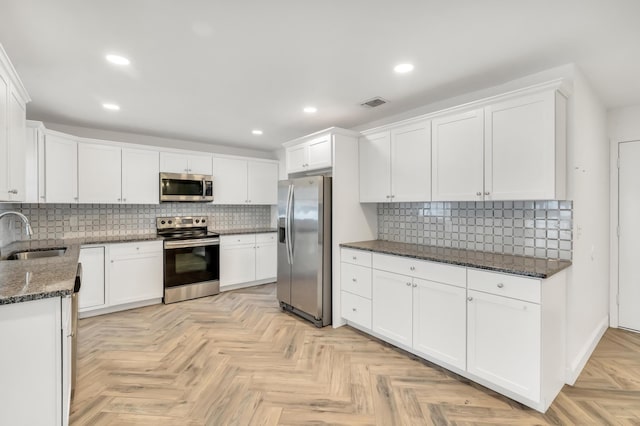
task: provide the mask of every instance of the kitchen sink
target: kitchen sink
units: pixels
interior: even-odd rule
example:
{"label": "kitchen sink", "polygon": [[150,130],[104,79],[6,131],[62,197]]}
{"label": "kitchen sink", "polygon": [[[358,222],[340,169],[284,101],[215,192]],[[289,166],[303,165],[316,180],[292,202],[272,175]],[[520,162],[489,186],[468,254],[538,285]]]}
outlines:
{"label": "kitchen sink", "polygon": [[57,248],[34,249],[15,252],[11,254],[7,257],[7,260],[23,260],[43,258],[54,257],[58,257],[64,255],[67,249],[66,247],[59,247]]}

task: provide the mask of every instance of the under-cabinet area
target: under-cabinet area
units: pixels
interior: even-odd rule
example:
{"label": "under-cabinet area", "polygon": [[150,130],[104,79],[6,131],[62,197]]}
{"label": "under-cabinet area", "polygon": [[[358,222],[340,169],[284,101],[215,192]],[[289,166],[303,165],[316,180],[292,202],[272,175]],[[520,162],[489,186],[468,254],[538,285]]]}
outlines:
{"label": "under-cabinet area", "polygon": [[[443,263],[344,247],[341,251],[341,315],[350,325],[495,390],[542,412],[547,409],[565,383],[564,363],[565,355],[565,304],[566,278],[563,268],[537,269],[531,263],[505,264],[504,270],[521,268],[524,274],[547,276],[539,278],[453,265],[443,257]],[[472,264],[473,260],[462,261],[459,255],[454,263]]]}

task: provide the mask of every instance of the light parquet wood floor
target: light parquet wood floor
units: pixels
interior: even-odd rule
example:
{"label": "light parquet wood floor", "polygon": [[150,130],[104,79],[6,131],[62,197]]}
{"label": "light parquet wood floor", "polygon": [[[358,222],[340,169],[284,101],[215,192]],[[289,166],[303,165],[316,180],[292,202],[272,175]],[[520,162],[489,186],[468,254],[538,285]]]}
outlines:
{"label": "light parquet wood floor", "polygon": [[275,297],[275,285],[264,286],[225,293],[217,296],[169,305],[160,305],[81,320],[79,331],[78,383],[71,413],[71,425],[243,425],[344,424],[348,425],[497,424],[640,424],[640,335],[612,328],[608,331],[574,387],[566,386],[545,416],[432,364],[419,360],[347,327],[318,329],[303,321],[279,310]]}

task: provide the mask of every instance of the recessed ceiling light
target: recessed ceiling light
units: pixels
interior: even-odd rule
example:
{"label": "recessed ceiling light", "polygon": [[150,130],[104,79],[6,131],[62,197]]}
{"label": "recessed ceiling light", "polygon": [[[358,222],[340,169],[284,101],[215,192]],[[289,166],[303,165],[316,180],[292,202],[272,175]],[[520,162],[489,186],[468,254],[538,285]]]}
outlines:
{"label": "recessed ceiling light", "polygon": [[102,105],[104,109],[115,111],[116,111],[120,110],[120,106],[116,104],[109,103],[105,103]]}
{"label": "recessed ceiling light", "polygon": [[263,131],[258,129],[254,129],[256,130],[252,130],[252,134],[255,135],[262,135],[263,133]]}
{"label": "recessed ceiling light", "polygon": [[315,113],[317,112],[317,108],[312,106],[308,106],[303,109],[303,111],[306,113]]}
{"label": "recessed ceiling light", "polygon": [[397,73],[406,73],[411,72],[414,68],[415,67],[411,64],[407,63],[402,63],[404,64],[399,64],[394,67],[394,71]]}
{"label": "recessed ceiling light", "polygon": [[130,64],[130,60],[129,59],[119,55],[111,54],[107,54],[106,57],[107,61],[108,61],[114,64],[119,65],[125,66]]}

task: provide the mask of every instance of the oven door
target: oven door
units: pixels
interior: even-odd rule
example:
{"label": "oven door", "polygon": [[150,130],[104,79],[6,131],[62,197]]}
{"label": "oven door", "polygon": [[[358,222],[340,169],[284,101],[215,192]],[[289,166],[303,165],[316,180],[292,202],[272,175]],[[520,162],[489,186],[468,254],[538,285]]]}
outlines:
{"label": "oven door", "polygon": [[219,281],[219,238],[205,238],[199,239],[172,241],[165,241],[164,246],[164,283],[165,289],[190,284],[214,281]]}
{"label": "oven door", "polygon": [[172,173],[160,173],[160,202],[183,202],[187,201],[196,202],[204,202],[213,201],[213,184],[212,177],[207,175],[178,174]]}

